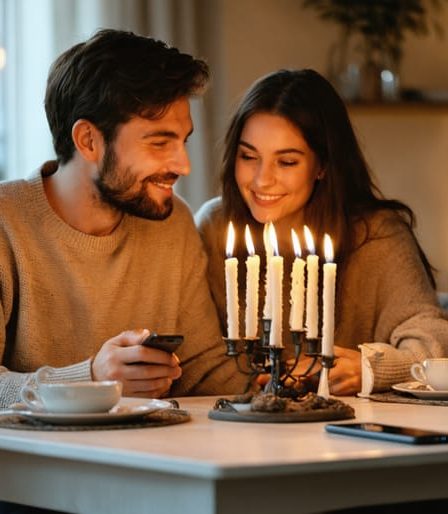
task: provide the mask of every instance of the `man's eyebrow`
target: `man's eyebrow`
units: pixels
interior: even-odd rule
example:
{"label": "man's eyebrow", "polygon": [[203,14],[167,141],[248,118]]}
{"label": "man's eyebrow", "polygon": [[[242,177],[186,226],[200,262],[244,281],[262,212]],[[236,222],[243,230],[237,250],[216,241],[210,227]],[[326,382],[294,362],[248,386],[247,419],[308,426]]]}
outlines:
{"label": "man's eyebrow", "polygon": [[[143,135],[143,139],[154,137],[163,137],[171,139],[176,139],[180,138],[178,133],[174,131],[164,130],[156,130],[154,131],[147,132]],[[191,129],[188,133],[186,137],[187,138],[193,133],[193,129]]]}
{"label": "man's eyebrow", "polygon": [[[295,148],[284,148],[286,149],[281,149],[276,151],[275,153],[276,155],[280,155],[288,153],[296,153],[302,155],[306,154],[305,153],[305,152],[299,149]],[[247,142],[243,140],[239,140],[239,145],[246,147],[251,150],[256,152],[258,151],[256,147]]]}

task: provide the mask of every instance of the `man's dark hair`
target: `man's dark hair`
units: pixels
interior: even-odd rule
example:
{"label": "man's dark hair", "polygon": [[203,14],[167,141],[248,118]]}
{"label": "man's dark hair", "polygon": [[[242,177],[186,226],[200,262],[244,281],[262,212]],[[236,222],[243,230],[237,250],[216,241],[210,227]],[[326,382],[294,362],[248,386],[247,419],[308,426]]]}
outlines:
{"label": "man's dark hair", "polygon": [[77,44],[58,57],[51,67],[48,78],[45,100],[46,113],[58,162],[64,164],[71,160],[75,149],[71,134],[73,124],[79,119],[85,119],[93,123],[102,133],[106,143],[113,142],[117,126],[136,116],[153,119],[162,115],[167,107],[181,97],[187,97],[200,93],[208,82],[209,74],[207,63],[181,52],[177,49],[168,47],[164,42],[137,35],[131,32],[107,29],[98,31],[94,36],[85,42]]}

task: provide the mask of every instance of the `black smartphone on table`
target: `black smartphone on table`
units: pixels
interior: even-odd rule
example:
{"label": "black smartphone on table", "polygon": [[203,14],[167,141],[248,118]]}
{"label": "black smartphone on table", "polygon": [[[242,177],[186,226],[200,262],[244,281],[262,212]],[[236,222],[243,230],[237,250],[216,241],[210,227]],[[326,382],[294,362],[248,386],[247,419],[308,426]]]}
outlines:
{"label": "black smartphone on table", "polygon": [[361,423],[351,423],[329,424],[325,426],[326,431],[332,433],[362,437],[411,444],[443,444],[448,443],[448,433],[444,433],[428,430],[370,422],[365,422]]}
{"label": "black smartphone on table", "polygon": [[157,349],[162,350],[169,353],[174,353],[182,343],[184,339],[182,335],[174,334],[163,334],[151,333],[141,344],[145,346],[150,347]]}

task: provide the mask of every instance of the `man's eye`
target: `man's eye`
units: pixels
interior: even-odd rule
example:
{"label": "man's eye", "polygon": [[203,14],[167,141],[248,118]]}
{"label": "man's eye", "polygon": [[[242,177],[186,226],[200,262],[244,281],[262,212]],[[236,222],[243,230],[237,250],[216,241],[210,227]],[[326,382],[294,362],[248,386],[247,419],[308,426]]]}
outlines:
{"label": "man's eye", "polygon": [[153,144],[151,145],[157,148],[161,148],[165,147],[168,143],[168,141],[167,140],[163,140],[161,141],[154,141],[150,144]]}

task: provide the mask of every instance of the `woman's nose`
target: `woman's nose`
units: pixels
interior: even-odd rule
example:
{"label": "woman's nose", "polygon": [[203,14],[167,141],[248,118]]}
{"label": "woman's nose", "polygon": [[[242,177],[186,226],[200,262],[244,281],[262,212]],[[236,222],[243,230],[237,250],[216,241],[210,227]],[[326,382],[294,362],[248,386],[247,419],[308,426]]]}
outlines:
{"label": "woman's nose", "polygon": [[261,162],[257,167],[254,179],[254,181],[257,187],[263,188],[271,186],[275,183],[275,171],[269,163],[265,163]]}

